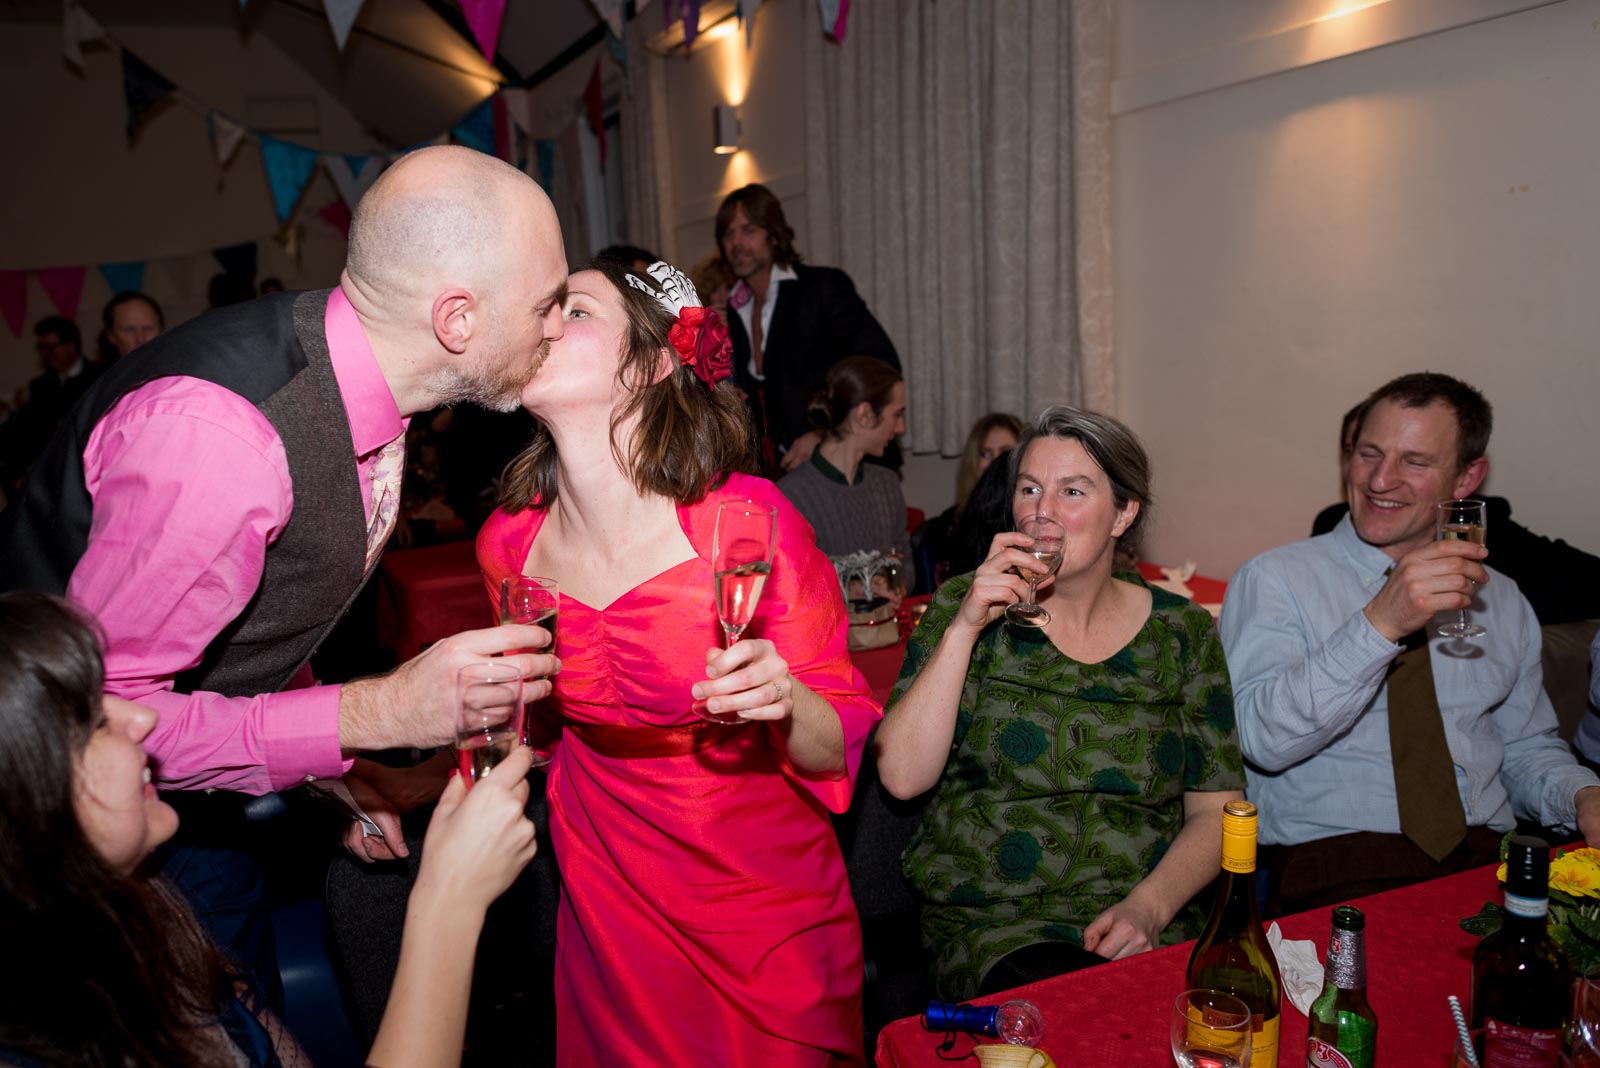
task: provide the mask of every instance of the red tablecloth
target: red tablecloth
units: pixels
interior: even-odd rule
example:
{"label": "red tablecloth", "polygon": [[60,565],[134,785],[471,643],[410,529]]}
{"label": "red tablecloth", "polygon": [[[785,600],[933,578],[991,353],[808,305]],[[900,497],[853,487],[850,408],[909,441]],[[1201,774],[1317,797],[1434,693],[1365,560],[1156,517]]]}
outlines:
{"label": "red tablecloth", "polygon": [[[1494,867],[1490,866],[1354,901],[1367,915],[1369,999],[1379,1018],[1379,1066],[1445,1068],[1455,1034],[1445,996],[1454,992],[1465,1002],[1470,990],[1470,959],[1476,939],[1459,929],[1458,919],[1475,913],[1486,900],[1500,900]],[[1063,1068],[1109,1064],[1122,1068],[1172,1068],[1168,1032],[1172,1000],[1184,987],[1184,974],[1193,943],[1189,942],[1098,966],[980,1000],[985,1005],[1023,997],[1041,1008],[1046,1030],[1040,1046]],[[881,1068],[941,1065],[935,1049],[940,1039],[913,1018],[892,1022],[880,1035],[876,1059]],[[1332,911],[1330,906],[1279,920],[1286,938],[1315,940],[1320,958],[1325,959]],[[1279,1066],[1305,1066],[1306,1019],[1284,997]],[[972,1047],[964,1036],[951,1057]]]}
{"label": "red tablecloth", "polygon": [[379,641],[402,661],[417,655],[426,645],[458,632],[491,626],[496,623],[476,560],[474,541],[467,540],[426,547],[388,551],[383,557],[378,578],[380,585],[378,628]]}

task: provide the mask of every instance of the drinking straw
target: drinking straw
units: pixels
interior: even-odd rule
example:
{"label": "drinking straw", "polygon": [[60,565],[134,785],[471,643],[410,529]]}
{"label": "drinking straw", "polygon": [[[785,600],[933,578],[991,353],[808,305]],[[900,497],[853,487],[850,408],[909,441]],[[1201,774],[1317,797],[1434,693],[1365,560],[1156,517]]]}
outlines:
{"label": "drinking straw", "polygon": [[1471,1068],[1479,1068],[1475,1050],[1472,1044],[1469,1030],[1458,998],[1454,995],[1448,995],[1448,1001],[1457,1029],[1460,1045]]}

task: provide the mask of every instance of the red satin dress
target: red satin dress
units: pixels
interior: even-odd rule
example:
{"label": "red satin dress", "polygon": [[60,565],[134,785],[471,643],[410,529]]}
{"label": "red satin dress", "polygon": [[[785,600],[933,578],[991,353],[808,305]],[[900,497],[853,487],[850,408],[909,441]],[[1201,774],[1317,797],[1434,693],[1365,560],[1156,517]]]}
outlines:
{"label": "red satin dress", "polygon": [[[862,1063],[862,953],[859,925],[829,813],[847,809],[865,738],[882,713],[846,653],[843,602],[832,565],[815,545],[811,527],[769,481],[736,474],[699,504],[678,508],[680,523],[697,556],[647,580],[601,610],[561,594],[558,642],[562,665],[550,702],[566,726],[547,776],[551,840],[562,875],[556,970],[557,1058],[560,1065],[810,1066]],[[704,677],[705,650],[723,643],[715,610],[710,556],[718,502],[748,499],[775,505],[778,517],[773,569],[748,635],[772,640],[796,677],[833,704],[844,730],[848,775],[835,781],[809,777],[788,764],[764,724],[711,732],[672,730],[704,724],[691,710],[690,686]],[[478,559],[491,592],[506,575],[520,573],[545,513],[532,508],[516,514],[494,513],[478,537]]]}

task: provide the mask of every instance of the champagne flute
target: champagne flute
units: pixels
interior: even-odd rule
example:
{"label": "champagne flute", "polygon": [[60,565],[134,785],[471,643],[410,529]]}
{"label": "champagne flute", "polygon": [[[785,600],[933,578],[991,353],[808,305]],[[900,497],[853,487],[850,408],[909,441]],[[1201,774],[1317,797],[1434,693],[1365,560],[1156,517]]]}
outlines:
{"label": "champagne flute", "polygon": [[1171,1047],[1176,1063],[1183,1068],[1248,1068],[1251,1050],[1252,1018],[1249,1008],[1240,1000],[1232,995],[1209,989],[1186,990],[1175,999],[1171,1023]]}
{"label": "champagne flute", "polygon": [[[549,632],[552,641],[542,652],[555,654],[559,608],[558,580],[539,576],[515,575],[502,579],[499,624],[528,624],[540,626]],[[537,704],[534,710],[524,713],[522,742],[534,751],[533,767],[543,767],[551,762],[559,732]]]}
{"label": "champagne flute", "polygon": [[523,680],[520,670],[503,660],[484,660],[461,667],[456,674],[456,747],[460,771],[468,787],[511,755],[523,737]]}
{"label": "champagne flute", "polygon": [[[1459,499],[1441,502],[1437,506],[1437,519],[1436,540],[1460,540],[1483,546],[1486,541],[1487,518],[1485,501],[1473,499]],[[1439,627],[1439,634],[1454,638],[1476,638],[1487,633],[1483,626],[1467,621],[1467,610],[1462,608],[1457,621]]]}
{"label": "champagne flute", "polygon": [[[729,648],[738,641],[753,618],[771,568],[776,518],[776,508],[749,501],[720,503],[714,530],[712,564],[718,617]],[[737,713],[712,713],[702,710],[698,713],[712,722],[731,723],[740,721]]]}
{"label": "champagne flute", "polygon": [[1041,513],[1023,517],[1018,529],[1033,540],[1022,550],[1033,555],[1039,564],[1038,569],[1027,569],[1028,595],[1025,601],[1009,605],[1005,611],[1006,620],[1016,625],[1031,627],[1043,627],[1052,619],[1047,610],[1036,603],[1036,586],[1040,580],[1054,573],[1061,564],[1064,548],[1065,531],[1061,523]]}

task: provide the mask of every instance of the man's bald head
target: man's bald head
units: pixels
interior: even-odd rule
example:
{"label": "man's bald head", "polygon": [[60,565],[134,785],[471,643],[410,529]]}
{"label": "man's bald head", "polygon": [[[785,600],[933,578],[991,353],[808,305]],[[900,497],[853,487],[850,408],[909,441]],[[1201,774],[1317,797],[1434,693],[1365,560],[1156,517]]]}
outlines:
{"label": "man's bald head", "polygon": [[520,390],[541,360],[545,341],[562,335],[560,300],[565,289],[566,263],[557,217],[547,196],[528,176],[495,158],[463,147],[441,146],[411,152],[386,171],[360,200],[352,220],[344,286],[371,333],[376,332],[393,358],[375,347],[391,385],[423,408],[466,400],[504,411],[515,407]]}
{"label": "man's bald head", "polygon": [[379,304],[389,304],[391,296],[421,296],[443,286],[463,285],[477,289],[491,289],[519,245],[529,240],[559,241],[559,226],[547,195],[529,176],[497,158],[461,146],[439,146],[418,150],[401,158],[376,181],[358,203],[350,229],[347,270],[352,280]]}

